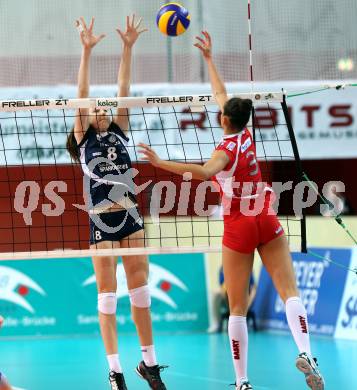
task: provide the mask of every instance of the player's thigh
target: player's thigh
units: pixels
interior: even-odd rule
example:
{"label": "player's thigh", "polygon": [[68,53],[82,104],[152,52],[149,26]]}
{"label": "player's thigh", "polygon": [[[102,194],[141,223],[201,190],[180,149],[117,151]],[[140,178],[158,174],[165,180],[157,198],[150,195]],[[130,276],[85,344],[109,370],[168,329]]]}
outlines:
{"label": "player's thigh", "polygon": [[258,247],[258,251],[262,261],[273,281],[274,285],[283,301],[292,296],[298,296],[298,291],[296,285],[296,280],[288,243],[285,235],[282,235]]}
{"label": "player's thigh", "polygon": [[[109,292],[116,291],[117,285],[116,277],[117,261],[117,256],[93,256],[92,261],[96,277],[98,292]],[[91,249],[104,249],[119,248],[121,243],[117,242],[107,241],[104,241],[91,245]]]}
{"label": "player's thigh", "polygon": [[[146,255],[134,255],[132,256],[122,256],[123,265],[126,273],[127,281],[129,289],[140,287],[147,284],[149,269],[148,260]],[[144,247],[144,231],[140,230],[132,234],[126,238],[121,241],[121,248],[137,248]]]}
{"label": "player's thigh", "polygon": [[252,270],[254,258],[254,252],[248,254],[235,251],[223,245],[222,250],[222,255],[224,275],[224,280],[227,291],[231,315],[246,315],[248,302],[249,290],[249,282]]}

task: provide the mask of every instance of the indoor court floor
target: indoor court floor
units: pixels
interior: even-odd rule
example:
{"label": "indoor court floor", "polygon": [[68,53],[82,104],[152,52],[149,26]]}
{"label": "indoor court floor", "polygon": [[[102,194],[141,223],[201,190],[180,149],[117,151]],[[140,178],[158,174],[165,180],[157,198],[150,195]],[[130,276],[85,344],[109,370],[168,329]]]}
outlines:
{"label": "indoor court floor", "polygon": [[[36,390],[86,390],[108,390],[107,375],[107,365],[100,337],[91,338],[0,340],[0,368],[11,381],[15,389]],[[212,390],[229,389],[234,380],[227,333],[210,335],[202,334],[156,335],[157,354],[161,364],[171,366],[161,374],[165,380],[168,390]],[[255,390],[300,390],[307,389],[302,374],[295,369],[294,363],[296,352],[292,339],[287,335],[260,332],[250,334],[249,376]],[[312,347],[319,359],[319,365],[325,376],[327,390],[347,389],[352,390],[357,389],[357,342],[313,337]],[[147,385],[135,374],[134,369],[140,358],[136,335],[122,335],[119,347],[127,384],[129,390],[148,389]]]}

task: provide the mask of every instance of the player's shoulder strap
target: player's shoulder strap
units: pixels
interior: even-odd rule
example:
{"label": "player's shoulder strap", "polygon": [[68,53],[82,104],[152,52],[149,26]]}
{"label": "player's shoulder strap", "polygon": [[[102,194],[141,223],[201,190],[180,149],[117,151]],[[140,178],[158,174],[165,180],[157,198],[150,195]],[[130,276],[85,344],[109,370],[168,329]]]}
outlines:
{"label": "player's shoulder strap", "polygon": [[116,134],[120,136],[121,139],[127,143],[129,142],[129,139],[122,129],[114,122],[111,122],[110,127],[109,125],[108,131],[112,131]]}

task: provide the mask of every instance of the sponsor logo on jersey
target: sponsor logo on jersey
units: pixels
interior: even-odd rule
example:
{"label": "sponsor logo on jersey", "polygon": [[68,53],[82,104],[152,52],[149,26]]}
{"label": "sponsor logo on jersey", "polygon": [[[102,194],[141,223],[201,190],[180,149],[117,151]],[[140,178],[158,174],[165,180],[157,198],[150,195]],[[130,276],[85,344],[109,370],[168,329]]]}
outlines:
{"label": "sponsor logo on jersey", "polygon": [[243,153],[251,146],[252,142],[251,143],[251,138],[249,138],[242,144],[241,148],[241,152]]}
{"label": "sponsor logo on jersey", "polygon": [[115,165],[111,164],[103,164],[99,166],[99,170],[101,173],[105,172],[109,172],[121,170],[125,170],[129,168],[128,164]]}
{"label": "sponsor logo on jersey", "polygon": [[92,154],[92,157],[97,157],[102,155],[102,152],[96,152]]}
{"label": "sponsor logo on jersey", "polygon": [[108,139],[108,140],[110,143],[114,143],[117,142],[117,137],[116,136],[112,134]]}
{"label": "sponsor logo on jersey", "polygon": [[233,151],[236,146],[236,143],[234,142],[229,142],[227,146],[226,145],[226,149],[229,149],[227,150]]}
{"label": "sponsor logo on jersey", "polygon": [[275,230],[275,234],[279,234],[283,229],[282,226],[278,226],[280,227]]}
{"label": "sponsor logo on jersey", "polygon": [[[151,297],[155,298],[173,308],[176,309],[177,305],[169,295],[172,285],[177,287],[186,292],[189,291],[186,285],[178,278],[174,274],[163,267],[156,264],[149,264],[149,277],[148,284],[150,291]],[[117,291],[117,295],[118,299],[128,296],[128,290],[126,282],[126,276],[124,268],[122,264],[118,264],[117,269],[117,280],[118,284]],[[96,283],[95,275],[92,275],[83,282],[82,286],[84,287]]]}
{"label": "sponsor logo on jersey", "polygon": [[29,288],[37,292],[42,295],[46,295],[45,291],[33,280],[29,277],[23,273],[10,267],[0,266],[0,300],[7,301],[19,306],[28,311],[34,314],[35,310],[31,305],[24,297],[29,294]]}

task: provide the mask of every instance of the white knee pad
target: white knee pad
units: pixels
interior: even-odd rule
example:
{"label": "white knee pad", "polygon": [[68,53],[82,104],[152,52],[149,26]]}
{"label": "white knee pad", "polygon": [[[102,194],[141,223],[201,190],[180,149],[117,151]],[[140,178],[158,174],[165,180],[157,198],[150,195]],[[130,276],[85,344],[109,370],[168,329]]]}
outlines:
{"label": "white knee pad", "polygon": [[116,314],[117,304],[117,297],[115,292],[109,292],[107,293],[99,293],[98,296],[98,311],[101,313],[109,315],[110,314]]}
{"label": "white knee pad", "polygon": [[149,308],[151,305],[151,298],[149,289],[150,288],[146,285],[135,289],[129,290],[129,294],[131,305],[140,308]]}

